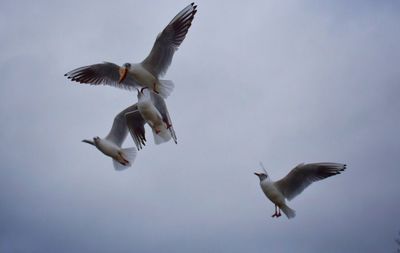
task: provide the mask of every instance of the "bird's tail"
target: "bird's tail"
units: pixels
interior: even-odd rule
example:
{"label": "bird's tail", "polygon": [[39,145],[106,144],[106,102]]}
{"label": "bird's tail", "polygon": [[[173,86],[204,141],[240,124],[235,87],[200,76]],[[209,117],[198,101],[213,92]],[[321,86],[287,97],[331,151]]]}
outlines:
{"label": "bird's tail", "polygon": [[290,208],[286,205],[282,205],[280,208],[287,217],[289,219],[294,218],[296,214],[295,212],[296,211]]}
{"label": "bird's tail", "polygon": [[121,149],[123,156],[123,158],[127,160],[129,162],[125,165],[121,164],[121,163],[114,159],[112,160],[113,162],[114,169],[118,171],[124,170],[132,166],[136,158],[137,152],[136,148],[132,147],[133,148],[129,148]]}
{"label": "bird's tail", "polygon": [[153,130],[154,141],[156,145],[158,145],[162,143],[167,142],[171,139],[171,135],[168,129],[164,128],[159,132],[155,132],[157,131],[154,129]]}
{"label": "bird's tail", "polygon": [[159,85],[158,90],[161,96],[165,99],[171,94],[174,88],[174,83],[170,80],[159,80],[160,84],[160,87]]}

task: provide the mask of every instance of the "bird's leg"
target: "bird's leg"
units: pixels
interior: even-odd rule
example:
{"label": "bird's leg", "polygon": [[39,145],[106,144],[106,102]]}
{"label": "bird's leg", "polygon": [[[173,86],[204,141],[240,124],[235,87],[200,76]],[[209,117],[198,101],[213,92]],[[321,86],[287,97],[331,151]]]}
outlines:
{"label": "bird's leg", "polygon": [[165,120],[164,123],[166,124],[166,128],[169,129],[172,127],[172,124],[169,123],[168,120]]}
{"label": "bird's leg", "polygon": [[275,205],[275,213],[270,217],[279,217],[278,214],[278,210],[277,212],[278,208],[277,210],[277,205]]}
{"label": "bird's leg", "polygon": [[281,211],[279,207],[278,208],[278,212],[277,217],[280,217],[281,215]]}
{"label": "bird's leg", "polygon": [[154,93],[159,94],[159,93],[156,88],[157,88],[157,84],[155,81],[153,84],[153,89]]}
{"label": "bird's leg", "polygon": [[122,152],[120,152],[118,153],[121,159],[120,160],[122,161],[119,161],[121,164],[125,166],[129,164],[129,161],[126,159],[124,157]]}

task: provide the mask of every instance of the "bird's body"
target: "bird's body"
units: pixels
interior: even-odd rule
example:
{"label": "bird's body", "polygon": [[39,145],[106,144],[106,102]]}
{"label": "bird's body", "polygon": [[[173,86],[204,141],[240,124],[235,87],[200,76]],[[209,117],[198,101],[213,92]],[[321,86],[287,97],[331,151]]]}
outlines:
{"label": "bird's body", "polygon": [[165,124],[162,119],[162,117],[160,113],[151,101],[150,99],[147,100],[143,99],[139,99],[137,105],[138,103],[138,108],[140,113],[144,119],[151,127],[152,128],[156,130],[156,132],[160,132]]}
{"label": "bird's body", "polygon": [[75,69],[65,74],[67,78],[80,83],[86,83],[94,85],[109,85],[121,88],[131,89],[140,88],[148,88],[159,94],[165,99],[172,91],[174,87],[173,81],[160,79],[166,72],[172,61],[173,55],[183,41],[190,27],[195,14],[197,6],[191,3],[176,15],[157,37],[152,49],[149,54],[142,62],[136,63],[126,63],[121,66],[110,62],[106,62],[85,66]]}
{"label": "bird's body", "polygon": [[[165,103],[161,97],[155,94],[148,89],[142,89],[138,94],[138,101],[137,103],[138,109],[142,117],[149,125],[152,129],[155,143],[158,144],[169,141],[173,137],[176,143],[176,138],[172,132],[173,129]],[[160,103],[161,101],[164,103]]]}
{"label": "bird's body", "polygon": [[128,157],[125,157],[126,155],[123,149],[112,142],[106,139],[103,139],[99,138],[94,140],[95,146],[104,154],[110,157],[118,162],[122,165],[126,166],[129,165]]}
{"label": "bird's body", "polygon": [[158,87],[162,85],[161,84],[158,78],[159,77],[154,76],[149,70],[148,71],[144,65],[140,63],[132,63],[130,68],[126,71],[128,71],[127,75],[131,75],[132,79],[133,79],[141,86],[139,87],[153,89]]}
{"label": "bird's body", "polygon": [[270,200],[274,203],[279,206],[283,206],[285,203],[285,198],[282,193],[278,190],[272,181],[267,178],[261,181],[260,180],[260,185],[264,193],[267,197]]}
{"label": "bird's body", "polygon": [[113,142],[106,140],[108,139],[103,139],[99,138],[94,140],[95,146],[104,154],[113,158],[117,160],[116,158],[118,155],[118,151],[120,151],[120,147],[119,147],[115,144]]}
{"label": "bird's body", "polygon": [[295,211],[286,205],[286,199],[290,200],[299,194],[313,182],[338,174],[346,169],[346,164],[332,163],[311,163],[309,164],[300,164],[290,171],[288,175],[280,180],[274,182],[269,177],[267,173],[254,173],[260,178],[260,187],[268,199],[275,204],[275,212],[272,217],[277,217],[281,216],[280,211],[281,209],[289,219],[295,217]]}

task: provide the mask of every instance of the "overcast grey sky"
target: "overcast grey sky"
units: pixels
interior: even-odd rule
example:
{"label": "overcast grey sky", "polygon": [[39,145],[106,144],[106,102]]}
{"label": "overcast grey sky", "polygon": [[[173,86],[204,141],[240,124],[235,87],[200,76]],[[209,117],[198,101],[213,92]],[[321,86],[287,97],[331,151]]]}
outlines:
{"label": "overcast grey sky", "polygon": [[[400,5],[398,1],[243,1],[198,1],[198,13],[165,78],[174,80],[176,88],[167,101],[179,142],[155,146],[150,138],[147,146],[139,154],[133,167],[123,172],[114,171],[110,159],[91,146],[81,143],[81,139],[107,135],[114,116],[124,108],[136,102],[136,94],[110,87],[94,87],[70,82],[62,74],[77,67],[104,61],[119,63],[141,61],[148,53],[158,32],[189,2],[180,0],[155,2],[130,0],[108,1],[26,1],[2,0],[0,4],[0,127],[0,252],[279,252],[395,252],[394,239],[400,229],[400,170],[399,166],[400,92]],[[294,220],[270,218],[275,208],[260,191],[258,178],[254,175],[260,160],[264,162],[272,179],[279,179],[298,163],[326,161],[347,163],[349,169],[342,174],[313,185],[288,204],[298,212]],[[132,139],[127,139],[124,146],[133,146]]]}

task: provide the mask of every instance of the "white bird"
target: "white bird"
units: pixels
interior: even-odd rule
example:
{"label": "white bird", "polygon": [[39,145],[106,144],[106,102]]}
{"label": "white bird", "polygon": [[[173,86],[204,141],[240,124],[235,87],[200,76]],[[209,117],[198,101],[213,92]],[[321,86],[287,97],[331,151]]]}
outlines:
{"label": "white bird", "polygon": [[275,212],[272,217],[281,217],[280,209],[289,219],[295,217],[295,211],[286,205],[285,198],[290,201],[299,194],[312,183],[326,178],[332,176],[339,174],[346,169],[346,164],[323,162],[325,163],[312,163],[306,164],[302,163],[298,165],[293,169],[283,178],[277,181],[273,182],[262,164],[261,165],[265,172],[266,173],[253,173],[258,176],[260,180],[260,186],[267,198],[275,204]]}
{"label": "white bird", "polygon": [[142,128],[145,122],[139,113],[135,114],[131,112],[137,111],[137,104],[135,104],[118,113],[114,119],[114,121],[111,130],[105,138],[95,137],[91,140],[83,140],[83,142],[93,145],[104,154],[112,158],[113,163],[115,170],[122,170],[130,167],[133,163],[136,157],[137,152],[136,148],[120,148],[125,139],[127,135],[128,131],[128,122],[135,122],[135,124],[131,124],[131,131],[134,132],[137,140],[134,142],[138,145],[136,142],[137,141],[144,145],[146,140],[144,134],[137,125],[142,126]]}
{"label": "white bird", "polygon": [[138,100],[137,104],[138,110],[146,123],[152,128],[154,139],[155,144],[160,144],[168,141],[172,138],[176,144],[177,143],[177,139],[166,104],[163,98],[159,95],[145,88],[138,92]]}
{"label": "white bird", "polygon": [[73,70],[65,74],[70,80],[82,83],[86,83],[94,85],[109,85],[121,88],[132,89],[142,87],[147,87],[152,89],[165,98],[172,92],[174,85],[172,81],[168,80],[160,80],[159,78],[165,74],[172,60],[174,53],[183,41],[195,15],[197,6],[191,3],[176,15],[158,36],[149,55],[141,63],[125,63],[122,67],[110,62],[105,62],[82,67]]}

